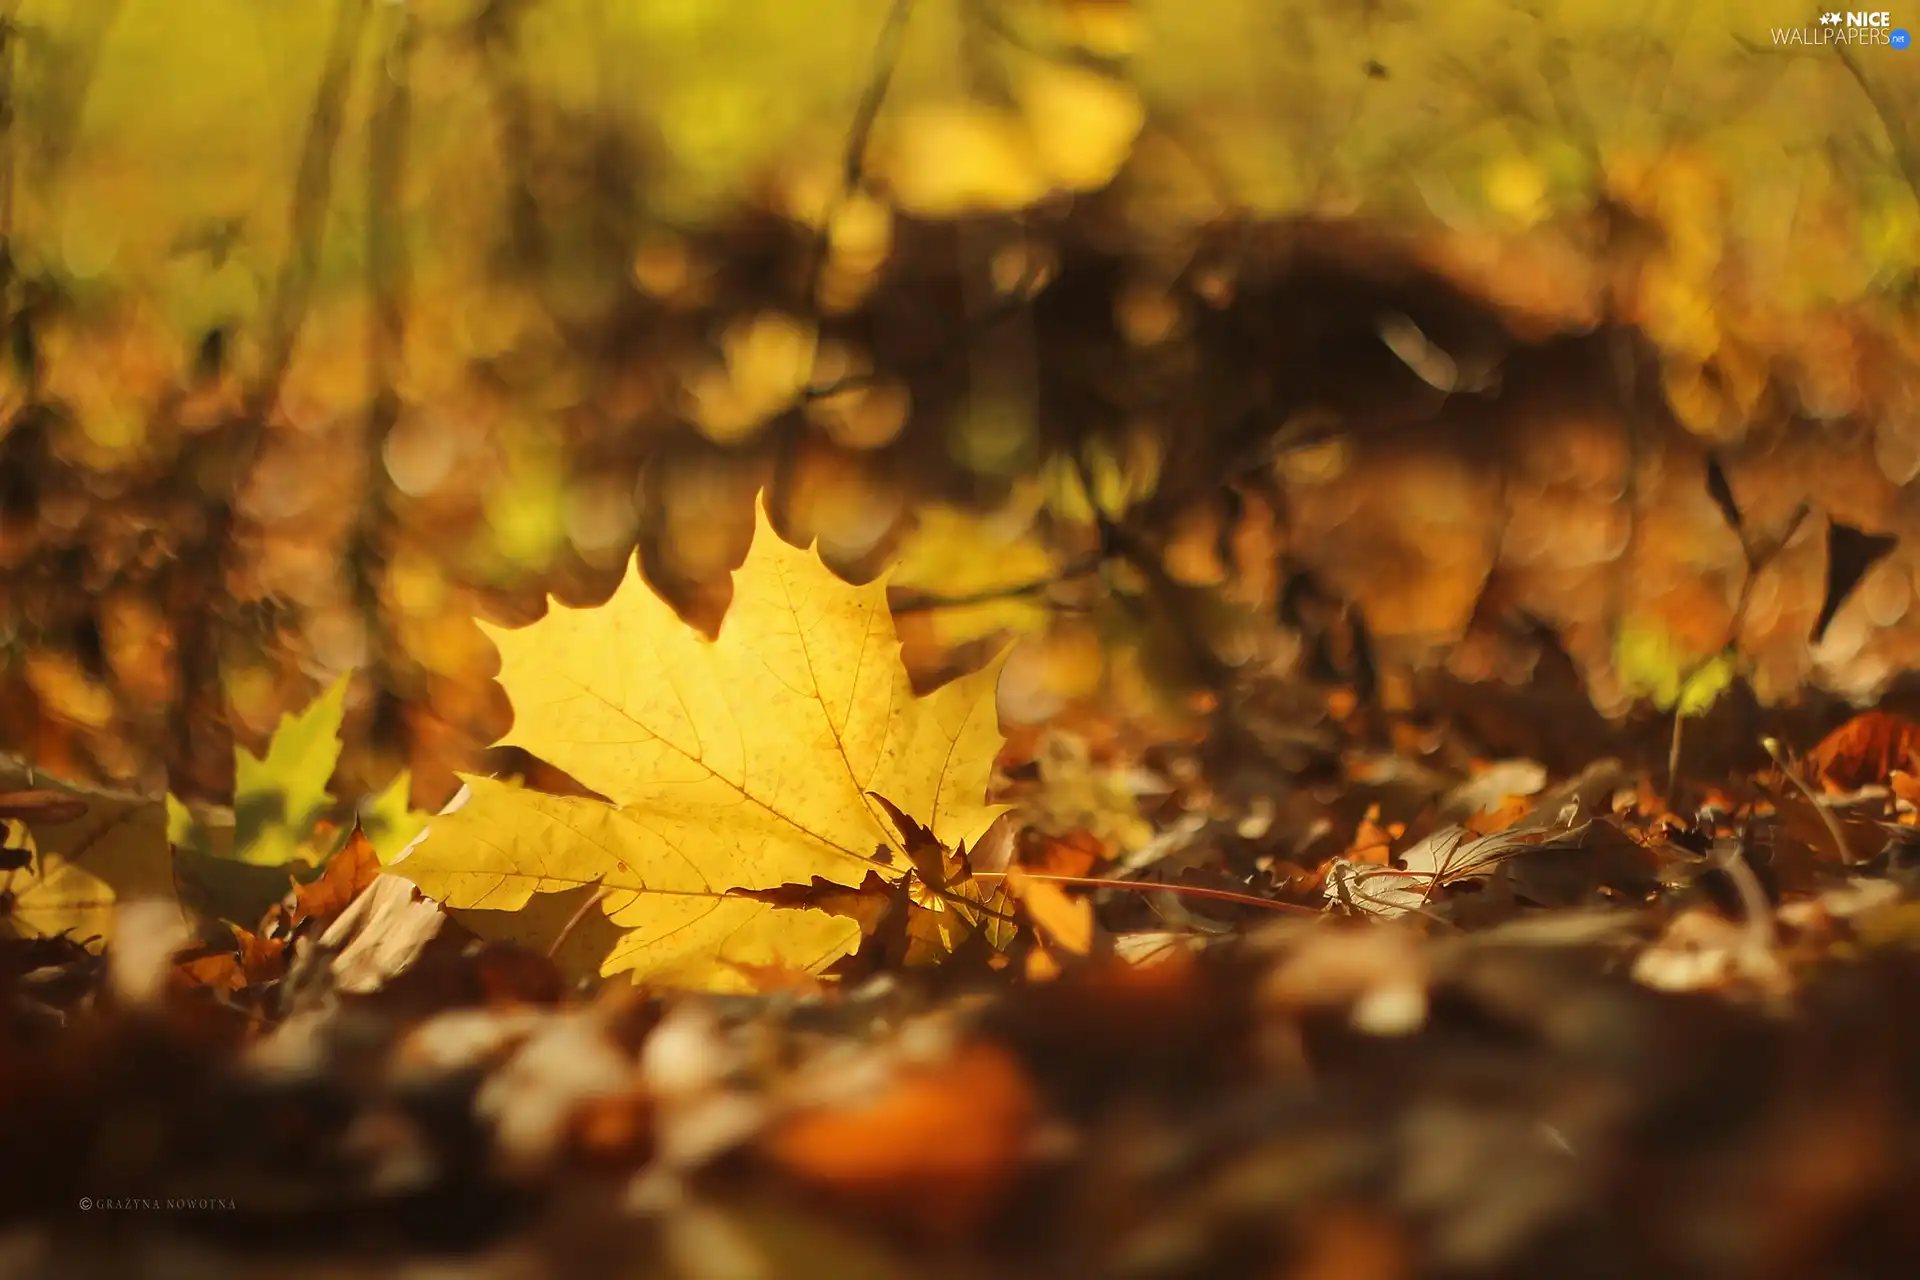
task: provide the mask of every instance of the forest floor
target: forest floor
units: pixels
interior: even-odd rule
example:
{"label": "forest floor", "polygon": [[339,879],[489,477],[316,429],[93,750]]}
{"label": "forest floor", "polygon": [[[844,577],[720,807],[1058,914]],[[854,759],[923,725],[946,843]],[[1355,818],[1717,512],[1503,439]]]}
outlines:
{"label": "forest floor", "polygon": [[[1247,1276],[1367,1278],[1425,1275],[1856,1276],[1913,1274],[1920,1243],[1906,1204],[1920,1146],[1920,859],[1912,724],[1870,712],[1799,757],[1713,789],[1683,818],[1647,778],[1610,759],[1562,779],[1527,761],[1484,762],[1467,779],[1439,779],[1413,755],[1347,750],[1323,797],[1366,804],[1359,837],[1309,877],[1258,869],[1265,895],[1243,893],[1176,751],[1152,750],[1126,764],[1137,809],[1162,844],[1212,848],[1154,894],[1102,891],[1091,945],[1034,947],[1019,965],[979,948],[932,967],[899,967],[869,944],[838,986],[794,976],[744,996],[652,994],[621,979],[575,985],[539,952],[479,938],[400,878],[340,870],[289,897],[292,942],[182,958],[163,912],[124,910],[105,958],[65,938],[1,943],[7,1029],[0,1055],[5,1275],[777,1276]],[[1036,867],[1083,871],[1101,771],[1118,738],[1088,728],[1012,745],[1003,761]],[[1424,794],[1416,831],[1378,817]]]}

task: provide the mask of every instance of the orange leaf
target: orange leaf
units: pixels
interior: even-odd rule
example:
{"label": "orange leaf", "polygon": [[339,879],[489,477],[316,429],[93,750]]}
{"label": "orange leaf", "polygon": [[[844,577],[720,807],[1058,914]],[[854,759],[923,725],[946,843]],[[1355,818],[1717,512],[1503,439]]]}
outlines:
{"label": "orange leaf", "polygon": [[179,962],[175,971],[190,985],[231,993],[283,976],[286,939],[261,937],[239,926],[228,924],[236,945],[232,950],[196,956]]}
{"label": "orange leaf", "polygon": [[964,1233],[991,1212],[1014,1175],[1039,1110],[1033,1089],[1017,1062],[1005,1050],[983,1043],[966,1047],[945,1064],[906,1067],[875,1095],[842,1105],[804,1112],[777,1126],[763,1140],[762,1149],[771,1162],[788,1174],[855,1204],[936,1232]]}
{"label": "orange leaf", "polygon": [[240,967],[245,979],[245,985],[251,986],[280,977],[284,968],[284,956],[288,941],[283,938],[262,938],[239,926],[229,926],[235,936]]}
{"label": "orange leaf", "polygon": [[[873,871],[868,871],[859,886],[850,887],[815,875],[807,885],[789,884],[761,890],[737,889],[731,891],[732,896],[748,898],[781,907],[818,910],[857,921],[864,934],[872,934],[903,898],[902,884],[885,879]],[[733,970],[744,970],[740,961],[728,961]]]}
{"label": "orange leaf", "polygon": [[1015,868],[1006,872],[1006,889],[1020,901],[1034,925],[1054,947],[1071,955],[1087,955],[1092,948],[1094,925],[1092,902],[1085,898],[1074,898],[1058,885],[1032,876]]}
{"label": "orange leaf", "polygon": [[332,856],[321,875],[311,882],[296,886],[290,924],[296,926],[309,919],[316,920],[318,928],[325,929],[380,875],[381,863],[370,840],[356,823],[345,846]]}
{"label": "orange leaf", "polygon": [[230,950],[200,956],[181,961],[177,966],[176,972],[187,985],[225,992],[236,992],[246,987],[246,979],[237,954]]}
{"label": "orange leaf", "polygon": [[1098,838],[1082,830],[1077,830],[1062,838],[1038,835],[1038,855],[1026,860],[1026,870],[1046,874],[1070,876],[1086,876],[1107,853]]}
{"label": "orange leaf", "polygon": [[1350,861],[1382,865],[1388,863],[1392,842],[1405,834],[1405,823],[1395,823],[1384,827],[1379,823],[1380,813],[1379,806],[1375,804],[1370,806],[1359,822],[1353,841],[1344,856]]}
{"label": "orange leaf", "polygon": [[1813,751],[1808,759],[1812,774],[1831,792],[1851,792],[1866,786],[1887,784],[1895,770],[1915,771],[1916,751],[1920,749],[1920,726],[1891,713],[1877,710],[1860,714],[1830,733]]}
{"label": "orange leaf", "polygon": [[[1920,809],[1920,774],[1903,770],[1897,769],[1890,775],[1890,784],[1896,798],[1909,806]],[[1902,814],[1903,820],[1913,815]]]}

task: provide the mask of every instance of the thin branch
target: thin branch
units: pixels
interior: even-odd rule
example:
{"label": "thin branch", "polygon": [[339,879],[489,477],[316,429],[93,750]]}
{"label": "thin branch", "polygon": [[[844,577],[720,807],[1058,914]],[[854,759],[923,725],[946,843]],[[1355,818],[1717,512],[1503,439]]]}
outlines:
{"label": "thin branch", "polygon": [[307,313],[322,248],[331,194],[333,163],[342,126],[358,46],[373,0],[340,0],[300,159],[289,216],[290,232],[289,252],[274,289],[266,359],[260,378],[247,397],[244,411],[247,419],[257,424],[276,405]]}
{"label": "thin branch", "polygon": [[[1116,890],[1140,893],[1164,893],[1231,903],[1279,913],[1318,916],[1324,913],[1318,909],[1237,892],[1200,886],[1137,881],[1124,881],[1087,877],[1035,873],[1023,871],[1022,875],[1031,880],[1097,890]],[[1010,872],[974,872],[973,879],[1005,879]]]}
{"label": "thin branch", "polygon": [[1770,956],[1776,941],[1772,908],[1762,886],[1740,848],[1736,845],[1714,856],[1713,860],[1729,877],[1741,902],[1746,925],[1743,944],[1753,955]]}
{"label": "thin branch", "polygon": [[1888,136],[1896,163],[1911,193],[1920,203],[1920,152],[1907,128],[1905,118],[1882,88],[1869,79],[1849,46],[1843,42],[1836,42],[1833,47],[1842,64],[1865,96]]}
{"label": "thin branch", "polygon": [[532,157],[537,146],[531,122],[532,103],[524,85],[518,80],[511,62],[517,36],[516,24],[525,6],[521,0],[488,0],[469,26],[473,43],[479,52],[498,129],[503,161],[510,171],[509,230],[521,268],[537,270],[545,265],[548,255],[546,239],[533,189]]}
{"label": "thin branch", "polygon": [[302,150],[290,212],[290,246],[272,297],[265,362],[221,445],[232,449],[219,489],[205,494],[211,510],[194,552],[175,561],[173,616],[179,619],[179,688],[169,715],[169,732],[184,765],[193,759],[196,699],[221,697],[217,627],[226,598],[226,583],[236,548],[236,501],[264,438],[266,420],[276,406],[308,308],[330,204],[332,172],[358,45],[373,0],[341,0]]}
{"label": "thin branch", "polygon": [[1762,745],[1790,783],[1800,792],[1813,807],[1833,839],[1843,864],[1852,865],[1856,860],[1843,830],[1827,805],[1823,804],[1806,780],[1791,766],[1779,741],[1772,737],[1762,738]]}
{"label": "thin branch", "polygon": [[1778,535],[1759,544],[1742,527],[1735,530],[1742,546],[1744,571],[1740,589],[1722,642],[1712,655],[1690,665],[1681,675],[1679,700],[1675,703],[1669,751],[1666,800],[1671,806],[1677,793],[1683,736],[1685,692],[1693,680],[1730,652],[1737,654],[1754,588],[1761,574],[1769,568],[1789,543],[1810,511],[1805,502],[1797,505]]}
{"label": "thin branch", "polygon": [[603,885],[585,899],[555,937],[545,953],[549,961],[556,957],[562,945],[584,919],[590,909],[607,897],[610,891]]}
{"label": "thin branch", "polygon": [[378,588],[386,540],[393,523],[394,488],[385,466],[385,447],[401,411],[396,388],[404,355],[410,275],[404,191],[412,112],[411,67],[419,23],[411,7],[392,8],[392,30],[384,44],[382,73],[376,77],[376,98],[369,127],[367,186],[367,263],[373,310],[368,353],[371,393],[367,409],[363,447],[367,487],[345,560],[368,643],[366,667],[373,675],[375,707],[372,730],[376,738],[395,710],[391,681],[395,649],[386,625]]}
{"label": "thin branch", "polygon": [[15,220],[15,190],[19,149],[18,110],[15,95],[17,52],[20,34],[17,16],[18,0],[10,0],[0,12],[0,307],[4,307],[14,273],[13,258],[13,240]]}
{"label": "thin branch", "polygon": [[[91,5],[89,14],[74,21],[72,14],[62,20],[63,31],[84,30],[84,38],[55,47],[43,40],[43,49],[56,59],[45,76],[48,88],[39,95],[36,134],[39,144],[36,180],[43,190],[57,181],[78,140],[90,96],[96,85],[100,58],[111,32],[125,10],[125,0],[80,0]],[[18,39],[21,33],[16,28],[13,38]]]}
{"label": "thin branch", "polygon": [[804,277],[803,307],[816,308],[819,286],[830,254],[832,225],[854,193],[864,184],[866,159],[871,135],[890,88],[897,66],[913,0],[893,0],[870,62],[872,69],[853,116],[841,162],[840,184],[821,213]]}

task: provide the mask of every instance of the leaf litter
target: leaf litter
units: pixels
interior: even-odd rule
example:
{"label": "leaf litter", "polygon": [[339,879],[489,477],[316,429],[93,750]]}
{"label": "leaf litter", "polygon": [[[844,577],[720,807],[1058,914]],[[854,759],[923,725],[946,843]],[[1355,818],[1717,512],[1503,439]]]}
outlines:
{"label": "leaf litter", "polygon": [[[27,1273],[65,1274],[102,1255],[76,1204],[178,1203],[165,1236],[139,1237],[138,1268],[244,1275],[318,1257],[375,1274],[456,1247],[476,1274],[1065,1275],[1549,1273],[1575,1249],[1601,1273],[1749,1276],[1846,1266],[1877,1275],[1912,1255],[1899,1195],[1920,1117],[1920,1051],[1901,1029],[1920,1013],[1920,860],[1911,723],[1880,710],[1677,805],[1640,769],[1606,758],[1561,779],[1530,759],[1448,761],[1378,741],[1342,698],[1314,731],[1250,734],[1312,764],[1237,790],[1206,764],[1207,739],[1127,726],[1060,719],[1048,757],[1135,780],[1050,798],[1035,750],[973,729],[978,681],[929,714],[900,689],[884,610],[763,529],[736,584],[739,649],[676,633],[646,598],[500,635],[517,740],[556,756],[589,794],[557,796],[488,778],[384,857],[360,822],[290,844],[329,852],[252,918],[191,935],[166,900],[106,902],[109,965],[75,922],[0,943],[8,1038],[0,1052],[1,1178]],[[645,869],[657,846],[704,859],[698,911],[733,910],[769,947],[731,948],[732,932],[636,977],[616,949],[685,927],[632,909],[661,891]],[[778,767],[761,774],[677,699],[647,701],[633,655],[654,663],[732,661],[709,710],[743,733],[749,704],[772,727]],[[85,861],[65,826],[120,803],[80,795],[29,814],[43,856]],[[801,848],[756,882],[726,824],[744,806],[783,817],[785,836],[747,824],[760,849]],[[298,827],[325,807],[326,732],[298,730],[304,766]],[[930,732],[954,786],[895,786],[888,762],[923,751]],[[517,876],[534,917],[475,906]],[[578,627],[579,658],[554,661],[541,628]],[[811,685],[778,667],[777,646],[811,659]],[[597,960],[567,949],[600,928]],[[843,941],[810,950],[822,921]]]}

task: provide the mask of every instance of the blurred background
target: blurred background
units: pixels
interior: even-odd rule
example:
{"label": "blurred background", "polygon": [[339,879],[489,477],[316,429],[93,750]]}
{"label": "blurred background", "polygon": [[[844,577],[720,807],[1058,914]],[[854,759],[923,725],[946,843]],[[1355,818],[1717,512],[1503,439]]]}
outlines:
{"label": "blurred background", "polygon": [[[855,580],[888,571],[911,665],[930,684],[1014,643],[1000,694],[1011,727],[1081,707],[1182,721],[1252,671],[1398,711],[1449,705],[1495,747],[1541,755],[1538,692],[1558,679],[1593,725],[1672,705],[1675,682],[1726,646],[1752,703],[1879,695],[1920,657],[1912,483],[1920,471],[1920,54],[1823,32],[1797,5],[1383,0],[1336,6],[1243,0],[13,0],[0,6],[0,211],[6,352],[0,364],[0,747],[60,776],[208,799],[229,793],[234,740],[251,747],[342,672],[354,671],[337,794],[375,789],[410,768],[416,805],[437,806],[511,721],[477,617],[510,625],[607,598],[632,563],[696,626],[719,627],[762,490],[779,529]],[[1813,643],[1832,521],[1899,538]],[[1705,478],[1715,458],[1752,545],[1781,539],[1758,574]]]}

